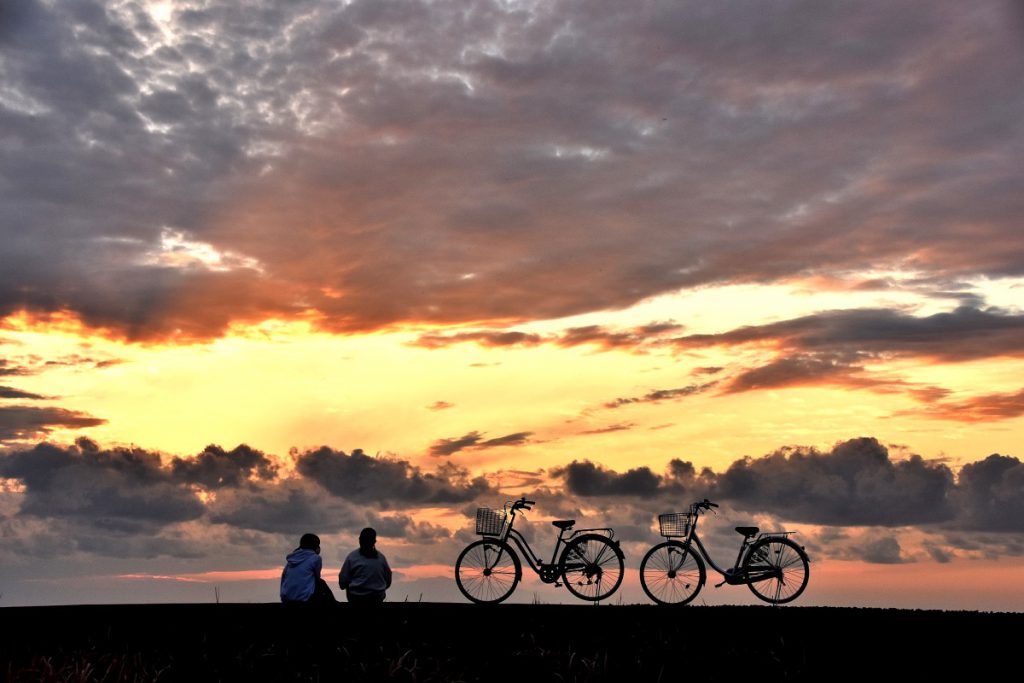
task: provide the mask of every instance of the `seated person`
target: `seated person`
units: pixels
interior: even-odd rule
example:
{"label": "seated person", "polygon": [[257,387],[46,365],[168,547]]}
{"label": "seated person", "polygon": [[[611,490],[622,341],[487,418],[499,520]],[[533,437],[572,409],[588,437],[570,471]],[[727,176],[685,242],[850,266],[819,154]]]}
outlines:
{"label": "seated person", "polygon": [[386,596],[386,589],[390,587],[392,582],[392,572],[384,555],[375,549],[376,533],[373,528],[364,528],[359,535],[359,549],[350,553],[345,560],[339,576],[340,587],[345,590],[348,603],[382,603]]}
{"label": "seated person", "polygon": [[286,557],[286,565],[282,573],[280,591],[281,602],[328,603],[337,602],[331,590],[324,580],[320,578],[322,566],[322,560],[320,556],[320,538],[314,534],[308,533],[301,537],[299,547]]}

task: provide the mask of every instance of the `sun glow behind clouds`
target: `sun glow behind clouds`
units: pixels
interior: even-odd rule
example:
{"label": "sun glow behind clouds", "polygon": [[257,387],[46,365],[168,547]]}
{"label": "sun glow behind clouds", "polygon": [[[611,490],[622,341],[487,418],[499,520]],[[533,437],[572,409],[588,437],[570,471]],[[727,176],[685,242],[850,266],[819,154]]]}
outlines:
{"label": "sun glow behind clouds", "polygon": [[[428,328],[342,336],[318,331],[312,321],[268,320],[256,325],[234,325],[226,337],[204,344],[139,346],[117,342],[82,327],[72,315],[50,316],[46,322],[22,315],[6,319],[6,336],[40,357],[55,358],[76,354],[122,362],[86,372],[79,366],[54,366],[19,380],[19,388],[59,398],[62,407],[86,411],[109,422],[82,432],[107,443],[136,443],[181,454],[195,453],[211,442],[230,447],[242,442],[281,455],[293,447],[333,446],[395,453],[430,467],[444,461],[429,454],[432,443],[481,434],[448,458],[480,473],[502,469],[525,470],[584,456],[620,469],[646,463],[657,470],[675,456],[717,467],[745,454],[759,455],[791,443],[826,447],[837,440],[865,434],[909,445],[928,456],[951,453],[965,458],[1009,450],[1008,435],[1020,433],[1019,418],[975,426],[934,420],[909,393],[837,386],[794,386],[726,394],[712,383],[772,358],[772,347],[690,349],[681,353],[669,347],[607,351],[596,345],[486,348],[473,343],[430,349],[410,345]],[[759,287],[736,285],[660,297],[624,310],[525,324],[514,329],[545,335],[591,323],[615,329],[671,319],[684,326],[680,334],[712,333],[828,309],[879,306],[898,297],[906,309],[933,310],[936,301],[911,291],[828,291],[794,294],[794,286]],[[947,364],[877,359],[861,361],[865,380],[902,376],[906,389],[943,385],[960,401],[978,393],[1018,391],[1003,359]],[[210,269],[247,267],[245,259],[168,231],[153,258],[166,259],[166,266]],[[520,432],[530,434],[515,445],[483,449],[472,445]],[[80,432],[55,430],[50,437],[69,441]],[[706,384],[712,388],[693,393],[686,388]]]}
{"label": "sun glow behind clouds", "polygon": [[221,251],[209,243],[189,239],[185,233],[171,228],[164,228],[161,232],[159,245],[145,252],[139,260],[140,265],[180,268],[199,267],[213,271],[224,272],[242,268],[263,272],[263,267],[258,260],[230,251]]}

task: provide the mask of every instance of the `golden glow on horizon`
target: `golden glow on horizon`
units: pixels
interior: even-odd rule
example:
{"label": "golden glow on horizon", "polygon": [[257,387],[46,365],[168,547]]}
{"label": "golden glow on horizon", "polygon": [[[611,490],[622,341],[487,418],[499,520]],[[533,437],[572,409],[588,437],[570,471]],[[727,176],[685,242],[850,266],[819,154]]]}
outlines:
{"label": "golden glow on horizon", "polygon": [[[606,403],[709,382],[772,357],[770,347],[710,348],[674,354],[669,348],[637,353],[601,350],[591,345],[574,347],[486,348],[470,343],[431,350],[410,345],[422,332],[453,330],[449,327],[423,326],[359,335],[335,335],[317,330],[313,312],[306,319],[233,326],[227,336],[204,344],[131,344],[110,339],[105,331],[87,329],[72,314],[8,316],[0,325],[9,358],[90,358],[94,364],[35,365],[36,374],[16,378],[16,387],[55,398],[53,404],[108,420],[108,424],[84,430],[53,430],[50,439],[68,441],[84,433],[104,443],[130,444],[188,456],[212,442],[229,448],[241,442],[275,454],[320,445],[394,454],[431,469],[446,459],[429,455],[431,443],[479,432],[482,440],[531,431],[525,445],[463,450],[447,458],[478,473],[502,469],[535,470],[585,458],[619,469],[644,464],[658,471],[672,458],[684,458],[702,466],[722,467],[743,455],[762,455],[788,443],[826,447],[839,440],[865,435],[907,445],[929,457],[950,455],[970,461],[992,452],[1009,452],[1024,432],[1021,417],[978,424],[932,419],[909,393],[833,386],[798,386],[722,395],[719,387],[676,400],[630,402],[611,409]],[[649,300],[625,310],[515,326],[517,330],[546,334],[592,323],[622,329],[670,319],[686,326],[684,334],[712,333],[842,307],[893,304],[891,293],[835,291],[797,295],[789,285],[708,288]],[[875,362],[865,376],[901,378],[908,388],[936,386],[951,390],[950,400],[1021,389],[1013,380],[1024,367],[1023,360],[993,359],[945,365],[915,360]],[[903,305],[931,309],[935,301],[903,293]],[[721,374],[694,374],[697,367],[725,367]]]}

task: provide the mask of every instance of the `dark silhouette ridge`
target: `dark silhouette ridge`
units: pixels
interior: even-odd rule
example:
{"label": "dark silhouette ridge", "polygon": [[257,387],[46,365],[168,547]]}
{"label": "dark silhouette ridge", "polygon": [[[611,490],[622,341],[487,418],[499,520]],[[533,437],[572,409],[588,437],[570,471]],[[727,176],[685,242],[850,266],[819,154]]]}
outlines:
{"label": "dark silhouette ridge", "polygon": [[883,667],[886,674],[916,680],[971,674],[964,680],[978,680],[1010,669],[1017,663],[1024,614],[841,608],[688,607],[681,611],[648,605],[504,605],[482,608],[476,605],[394,602],[367,611],[348,605],[309,607],[283,604],[117,605],[0,608],[0,670],[8,681],[75,680],[86,665],[96,672],[94,680],[333,680],[359,683],[379,680],[546,681],[554,680],[602,682],[720,680],[723,663],[736,662],[764,680],[832,680],[838,661],[861,667],[866,656]]}
{"label": "dark silhouette ridge", "polygon": [[596,602],[611,596],[620,586],[624,572],[624,556],[611,528],[581,529],[571,532],[576,520],[556,520],[551,523],[560,530],[549,562],[545,563],[533,550],[526,539],[512,527],[519,510],[529,510],[536,503],[523,497],[506,505],[501,512],[484,507],[477,510],[476,533],[485,537],[468,545],[457,558],[455,569],[457,586],[464,596],[478,604],[502,602],[513,593],[522,577],[522,564],[513,544],[542,582],[565,587],[578,598]]}

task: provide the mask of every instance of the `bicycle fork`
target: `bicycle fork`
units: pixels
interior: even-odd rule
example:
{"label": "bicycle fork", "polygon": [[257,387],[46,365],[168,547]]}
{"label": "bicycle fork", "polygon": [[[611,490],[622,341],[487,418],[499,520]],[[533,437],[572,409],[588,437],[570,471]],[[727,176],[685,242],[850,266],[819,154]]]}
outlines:
{"label": "bicycle fork", "polygon": [[671,558],[673,553],[678,553],[680,556],[678,563],[671,563],[668,572],[668,578],[672,579],[675,578],[679,570],[685,562],[687,555],[690,550],[689,546],[684,546],[684,549],[680,551],[673,547],[668,547],[668,553]]}

